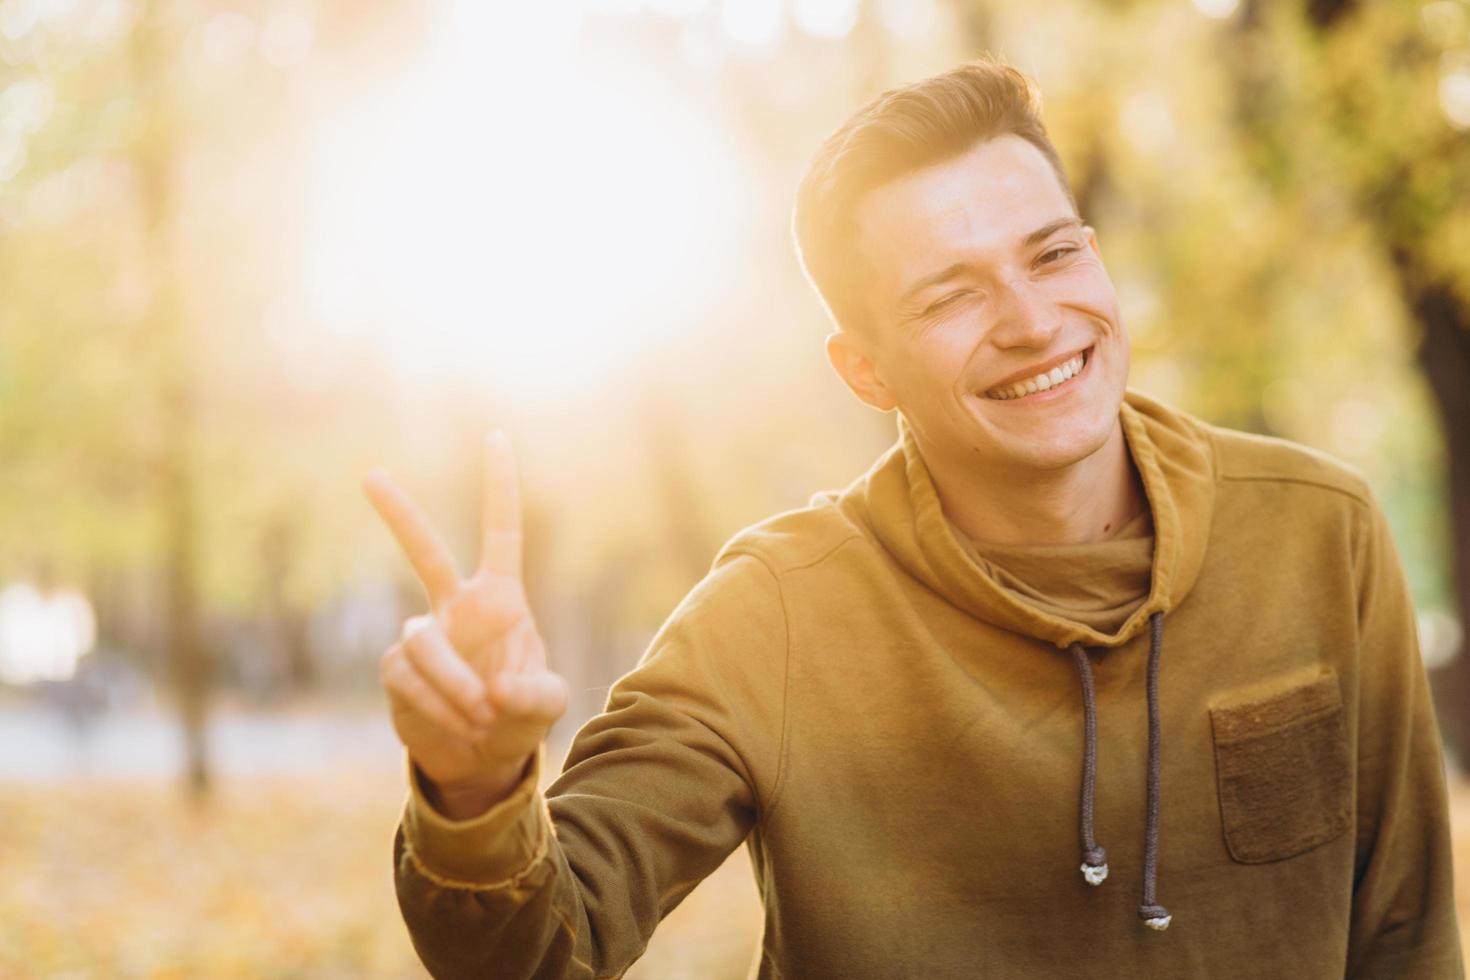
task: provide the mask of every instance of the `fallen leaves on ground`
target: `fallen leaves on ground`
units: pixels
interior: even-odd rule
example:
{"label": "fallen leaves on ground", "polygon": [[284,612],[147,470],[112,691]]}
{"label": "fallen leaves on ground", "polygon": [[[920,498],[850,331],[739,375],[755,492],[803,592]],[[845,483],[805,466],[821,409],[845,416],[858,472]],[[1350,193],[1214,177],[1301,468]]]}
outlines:
{"label": "fallen leaves on ground", "polygon": [[[392,883],[391,840],[404,796],[400,773],[386,772],[324,778],[253,778],[220,781],[210,799],[196,805],[173,783],[101,782],[0,786],[4,829],[0,845],[0,976],[11,978],[321,978],[425,978],[397,912]],[[746,977],[759,940],[761,911],[743,847],[667,918],[628,980],[693,977],[736,980]],[[1451,793],[1459,919],[1470,952],[1470,782],[1455,780]]]}

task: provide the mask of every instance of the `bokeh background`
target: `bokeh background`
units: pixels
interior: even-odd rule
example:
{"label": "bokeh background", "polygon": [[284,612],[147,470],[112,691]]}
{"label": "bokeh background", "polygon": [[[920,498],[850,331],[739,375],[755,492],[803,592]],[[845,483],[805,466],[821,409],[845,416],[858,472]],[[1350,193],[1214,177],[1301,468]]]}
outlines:
{"label": "bokeh background", "polygon": [[[551,739],[554,758],[736,529],[851,480],[894,438],[893,422],[852,400],[821,356],[827,324],[792,255],[787,216],[799,171],[822,137],[868,96],[990,50],[1040,82],[1049,125],[1100,241],[1135,343],[1134,385],[1217,423],[1305,441],[1362,469],[1388,512],[1410,577],[1448,749],[1464,920],[1470,922],[1470,673],[1461,652],[1470,572],[1470,11],[1465,0],[530,0],[0,0],[0,974],[9,977],[423,977],[393,904],[390,846],[406,784],[377,677],[377,657],[424,600],[359,489],[369,467],[384,464],[415,494],[468,562],[476,537],[480,437],[500,425],[516,444],[526,505],[528,583],[554,666],[572,681],[573,704]],[[670,917],[630,977],[740,977],[759,942],[759,908],[743,848]]]}

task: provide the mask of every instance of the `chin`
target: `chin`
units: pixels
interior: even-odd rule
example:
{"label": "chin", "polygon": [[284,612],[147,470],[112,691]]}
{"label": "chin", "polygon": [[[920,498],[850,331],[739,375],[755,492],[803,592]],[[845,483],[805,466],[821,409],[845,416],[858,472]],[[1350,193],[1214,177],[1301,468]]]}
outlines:
{"label": "chin", "polygon": [[1056,470],[1076,464],[1095,454],[1107,444],[1117,425],[1118,405],[1100,406],[1082,418],[1065,420],[1055,431],[1001,432],[990,426],[989,445],[977,444],[974,448],[976,452],[993,458],[1005,465],[1011,465],[1033,470]]}
{"label": "chin", "polygon": [[1017,462],[1035,470],[1050,470],[1063,469],[1081,462],[1096,453],[1106,445],[1108,440],[1106,431],[1098,438],[1091,438],[1084,440],[1070,440],[1063,444],[1045,447],[1029,447],[1016,454],[1018,458]]}

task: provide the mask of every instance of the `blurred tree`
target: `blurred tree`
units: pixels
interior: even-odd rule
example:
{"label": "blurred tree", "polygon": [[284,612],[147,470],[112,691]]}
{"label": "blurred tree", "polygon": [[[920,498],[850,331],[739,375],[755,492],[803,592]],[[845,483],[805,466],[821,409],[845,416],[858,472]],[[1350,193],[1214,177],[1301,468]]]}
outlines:
{"label": "blurred tree", "polygon": [[[1371,233],[1406,310],[1418,328],[1415,356],[1438,410],[1444,438],[1451,537],[1448,553],[1461,624],[1470,624],[1470,236],[1470,119],[1456,126],[1446,101],[1444,78],[1470,57],[1470,9],[1458,2],[1308,0],[1300,5],[1244,0],[1226,59],[1235,81],[1235,113],[1250,160],[1280,198],[1320,199],[1325,187],[1342,192]],[[1435,677],[1439,715],[1454,756],[1462,767],[1470,767],[1470,658],[1461,654]]]}
{"label": "blurred tree", "polygon": [[314,15],[344,61],[371,45],[413,46],[414,3],[376,5],[372,17],[357,17],[353,4],[137,2],[8,8],[0,42],[0,421],[8,471],[0,489],[0,576],[33,578],[44,566],[64,582],[93,584],[102,647],[134,658],[163,682],[184,728],[186,783],[198,793],[209,787],[208,694],[218,666],[209,646],[221,623],[262,620],[244,656],[283,652],[284,678],[304,685],[313,675],[306,611],[354,587],[359,523],[342,504],[371,455],[392,457],[405,439],[382,420],[394,412],[383,364],[354,349],[301,353],[337,368],[298,384],[268,315],[286,303],[299,260],[289,233],[299,214],[301,57]]}
{"label": "blurred tree", "polygon": [[[1467,47],[1465,3],[1360,3],[1229,3],[1053,0],[867,0],[846,35],[810,32],[788,17],[777,42],[752,44],[728,38],[724,4],[581,15],[583,55],[633,61],[725,131],[742,227],[692,286],[686,306],[653,314],[679,323],[665,347],[639,351],[637,371],[522,412],[528,501],[539,501],[540,545],[527,551],[558,655],[585,665],[589,685],[617,675],[734,529],[845,481],[893,439],[892,420],[860,408],[829,372],[820,350],[827,323],[792,258],[787,220],[796,177],[821,136],[867,96],[991,49],[1038,79],[1085,216],[1097,228],[1135,342],[1135,384],[1219,422],[1293,437],[1346,455],[1387,492],[1416,588],[1446,607],[1433,532],[1440,453],[1398,323],[1414,311],[1422,358],[1450,438],[1461,569],[1466,555],[1464,420],[1464,303],[1470,263],[1463,144],[1435,95]],[[0,491],[0,573],[30,577],[44,561],[65,581],[95,582],[101,628],[145,661],[242,622],[240,650],[276,654],[282,679],[313,676],[311,611],[370,595],[402,562],[357,495],[356,479],[377,461],[404,473],[458,541],[473,540],[478,474],[464,450],[509,407],[454,395],[496,388],[492,365],[463,363],[435,375],[395,364],[376,323],[326,323],[304,295],[317,202],[305,174],[326,120],[391,115],[394,73],[424,50],[426,12],[448,5],[411,0],[366,6],[339,0],[134,0],[113,4],[8,4],[0,45],[0,435],[8,466]],[[484,277],[482,300],[492,315],[502,289],[493,244],[449,259]],[[363,199],[355,234],[400,236],[384,200]],[[456,111],[463,127],[488,125],[495,94],[470,91]],[[172,685],[203,685],[206,656],[167,657]],[[372,164],[355,143],[322,155],[344,170]],[[395,270],[346,268],[343,289]],[[412,246],[434,254],[463,246],[426,237]],[[417,179],[438,180],[442,171],[427,158]],[[421,187],[398,189],[412,211]],[[496,132],[531,153],[535,142]]]}
{"label": "blurred tree", "polygon": [[209,766],[206,736],[212,662],[200,629],[198,552],[201,546],[196,472],[197,408],[191,334],[180,299],[176,269],[175,188],[180,153],[179,112],[174,96],[179,90],[173,70],[179,45],[176,26],[164,20],[158,0],[142,4],[132,24],[131,52],[140,117],[135,140],[127,151],[137,172],[145,261],[148,265],[148,308],[143,315],[157,355],[158,375],[151,380],[158,402],[153,414],[161,422],[156,453],[156,496],[163,532],[163,562],[167,593],[165,659],[184,734],[186,782],[197,797],[209,790]]}

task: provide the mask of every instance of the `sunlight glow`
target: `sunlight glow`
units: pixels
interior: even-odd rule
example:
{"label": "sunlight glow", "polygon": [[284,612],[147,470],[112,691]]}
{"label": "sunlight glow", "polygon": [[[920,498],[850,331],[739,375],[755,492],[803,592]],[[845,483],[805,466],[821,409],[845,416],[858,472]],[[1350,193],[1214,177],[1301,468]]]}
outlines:
{"label": "sunlight glow", "polygon": [[1235,12],[1239,5],[1239,0],[1193,0],[1195,6],[1203,15],[1216,19],[1224,19],[1229,17]]}
{"label": "sunlight glow", "polygon": [[517,8],[462,1],[418,77],[376,94],[319,129],[313,213],[304,270],[312,320],[341,336],[371,336],[407,374],[427,380],[448,369],[475,370],[513,389],[512,396],[562,396],[595,378],[610,383],[619,364],[647,349],[697,301],[699,271],[736,219],[734,155],[716,126],[678,101],[676,93],[629,66],[600,62],[577,49],[580,9],[558,3]]}
{"label": "sunlight glow", "polygon": [[1442,111],[1449,122],[1458,130],[1470,130],[1470,58],[1462,55],[1458,58],[1445,57],[1439,84],[1439,100]]}
{"label": "sunlight glow", "polygon": [[735,41],[758,48],[768,48],[779,42],[784,26],[784,21],[781,3],[777,0],[725,0],[721,13],[721,25],[728,36]]}
{"label": "sunlight glow", "polygon": [[0,681],[16,684],[65,680],[74,675],[79,659],[93,649],[96,639],[96,624],[91,606],[80,593],[66,589],[45,596],[30,584],[18,583],[0,590]]}
{"label": "sunlight glow", "polygon": [[679,18],[688,19],[698,15],[703,9],[705,5],[705,0],[649,0],[648,6],[651,10]]}
{"label": "sunlight glow", "polygon": [[858,0],[795,0],[792,10],[793,19],[802,30],[816,37],[837,39],[846,36],[854,27],[858,18],[859,6]]}
{"label": "sunlight glow", "polygon": [[1162,91],[1147,90],[1134,93],[1125,100],[1120,110],[1120,124],[1129,141],[1142,152],[1156,155],[1166,149],[1176,138],[1176,128],[1168,97]]}
{"label": "sunlight glow", "polygon": [[933,0],[879,0],[877,9],[879,18],[885,29],[898,36],[912,39],[922,37],[936,29],[939,21],[939,13]]}

